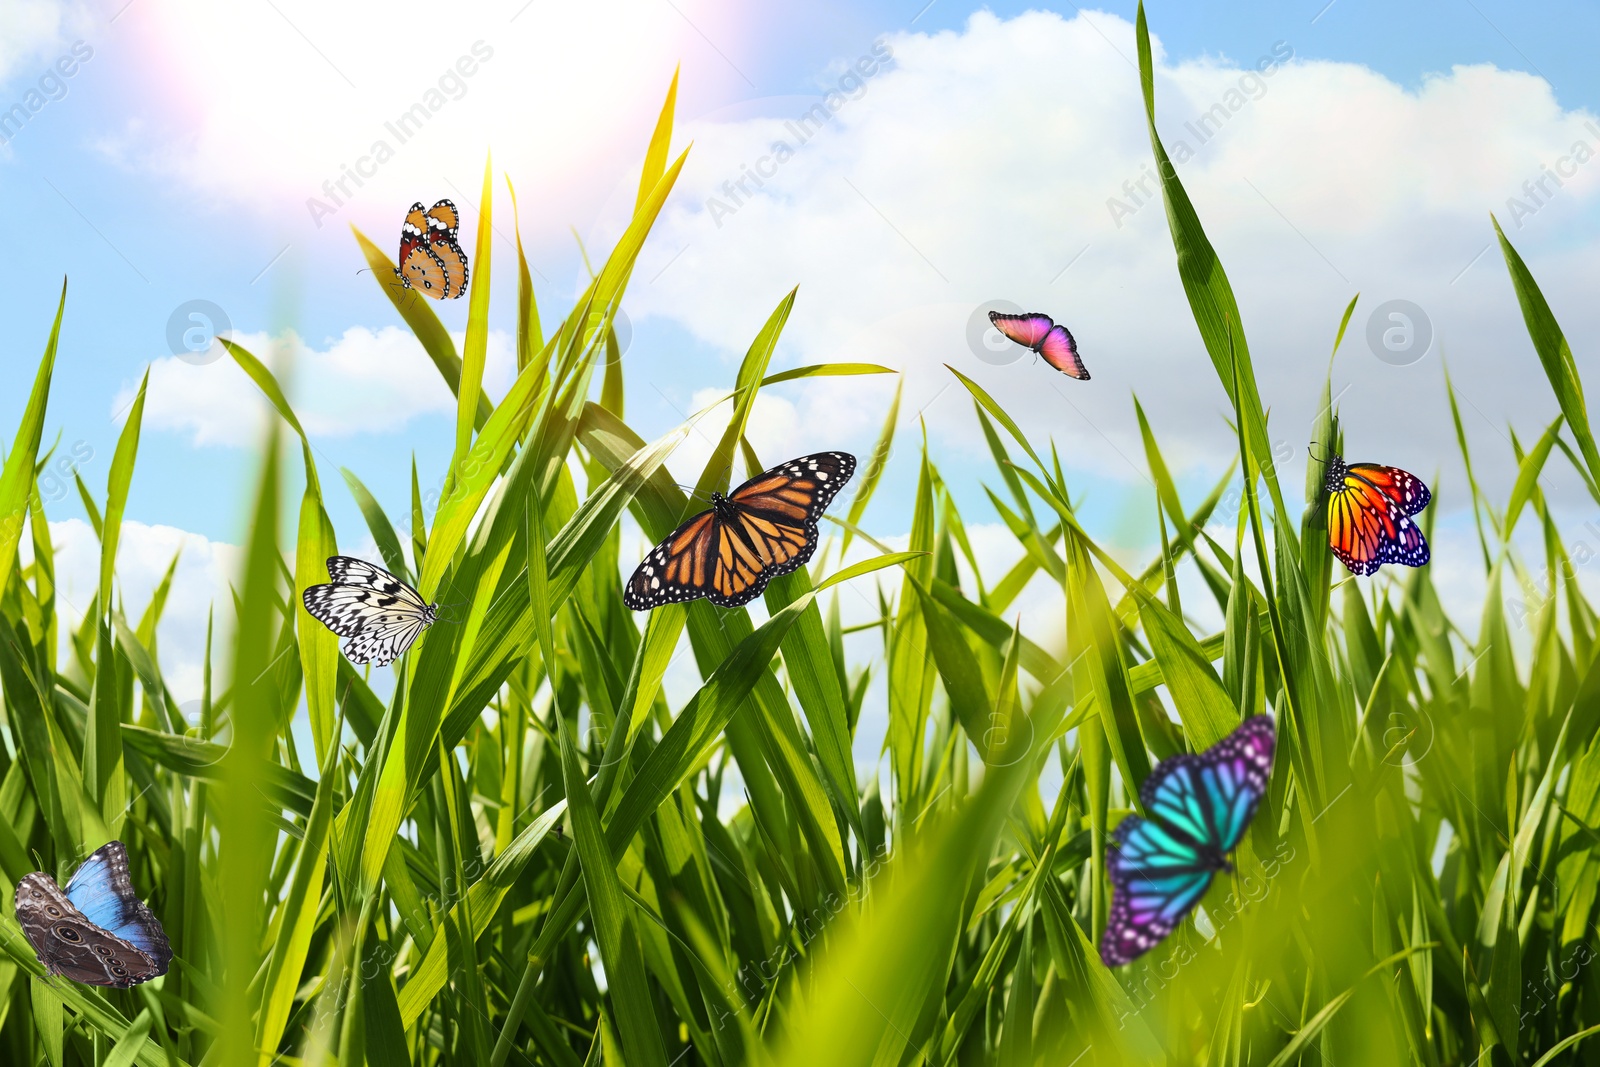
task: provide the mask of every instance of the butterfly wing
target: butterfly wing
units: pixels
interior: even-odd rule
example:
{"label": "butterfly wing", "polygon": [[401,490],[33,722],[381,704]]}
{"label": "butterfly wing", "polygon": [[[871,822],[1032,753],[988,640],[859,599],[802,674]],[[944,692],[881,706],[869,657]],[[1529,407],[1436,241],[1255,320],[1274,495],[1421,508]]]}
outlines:
{"label": "butterfly wing", "polygon": [[404,654],[430,623],[419,618],[412,617],[391,620],[382,625],[371,627],[349,637],[342,647],[344,654],[352,663],[361,664],[369,663],[379,667],[386,666]]}
{"label": "butterfly wing", "polygon": [[1270,781],[1275,750],[1275,726],[1270,715],[1257,715],[1245,720],[1235,731],[1194,759],[1196,775],[1207,812],[1210,835],[1222,852],[1230,852],[1237,846],[1251,822]]}
{"label": "butterfly wing", "polygon": [[1211,811],[1202,778],[1203,762],[1200,756],[1183,754],[1162,761],[1146,779],[1140,791],[1141,802],[1147,814],[1168,829],[1177,833],[1195,847],[1205,847],[1222,851],[1222,838]]}
{"label": "butterfly wing", "polygon": [[66,899],[52,879],[40,872],[23,876],[16,887],[15,909],[18,922],[49,976],[63,975],[75,981],[93,985],[110,985],[115,977],[103,961],[103,955],[90,948],[92,928]]}
{"label": "butterfly wing", "polygon": [[172,955],[170,944],[158,919],[136,893],[130,876],[125,846],[119,841],[112,841],[95,852],[75,871],[65,890],[65,895],[90,923],[140,950],[156,966],[155,974],[164,974]]}
{"label": "butterfly wing", "polygon": [[1118,827],[1106,859],[1113,888],[1113,901],[1101,952],[1108,966],[1119,966],[1142,954],[1168,935],[1205,894],[1216,868],[1211,858],[1234,850],[1250,823],[1269,784],[1275,748],[1275,728],[1270,715],[1252,716],[1221,741],[1200,755],[1181,755],[1162,761],[1141,787],[1141,801],[1150,818],[1130,816]]}
{"label": "butterfly wing", "polygon": [[842,452],[822,452],[796,458],[753,477],[729,493],[729,500],[745,513],[767,515],[778,520],[791,522],[816,521],[853,474],[856,464],[855,456]]}
{"label": "butterfly wing", "polygon": [[401,242],[397,262],[402,265],[397,271],[404,280],[403,266],[411,252],[416,248],[426,243],[429,223],[421,202],[414,202],[403,223]]}
{"label": "butterfly wing", "polygon": [[1431,502],[1431,492],[1425,483],[1414,475],[1397,467],[1363,463],[1350,465],[1347,469],[1347,478],[1352,474],[1387,497],[1407,516],[1418,514]]}
{"label": "butterfly wing", "polygon": [[1355,575],[1370,575],[1386,562],[1420,567],[1430,560],[1430,551],[1423,535],[1411,517],[1421,511],[1432,499],[1427,486],[1411,474],[1398,468],[1358,463],[1347,468],[1342,485],[1330,493],[1328,505],[1329,550]]}
{"label": "butterfly wing", "polygon": [[[743,532],[737,534],[711,510],[692,517],[646,556],[624,587],[623,603],[632,610],[647,610],[669,603],[689,601],[703,596],[722,607],[737,607],[759,596],[766,579],[762,558]],[[742,515],[735,520],[744,527]],[[802,546],[806,534],[801,530]]]}
{"label": "butterfly wing", "polygon": [[435,611],[414,589],[387,571],[354,557],[334,556],[326,562],[332,583],[307,587],[302,598],[307,611],[337,635],[349,639],[343,648],[351,662],[387,665],[409,648],[419,634],[435,621]]}
{"label": "butterfly wing", "polygon": [[1054,326],[1053,319],[1041,313],[1009,314],[992,311],[988,314],[991,322],[1000,333],[1014,342],[1037,351]]}
{"label": "butterfly wing", "polygon": [[1143,954],[1169,935],[1208,890],[1214,874],[1193,844],[1154,821],[1128,815],[1113,834],[1112,848],[1107,851],[1107,869],[1114,893],[1101,946],[1102,959],[1108,967],[1122,966]]}
{"label": "butterfly wing", "polygon": [[1211,748],[1198,755],[1180,755],[1162,761],[1141,787],[1141,802],[1147,814],[1194,844],[1224,855],[1237,846],[1270,782],[1275,745],[1275,727],[1269,715],[1252,716]]}
{"label": "butterfly wing", "polygon": [[772,577],[792,571],[809,559],[816,545],[818,532],[814,521],[798,527],[751,517],[741,513],[730,523],[719,522],[711,585],[705,594],[711,602],[723,607],[738,607],[753,600],[762,592]]}
{"label": "butterfly wing", "polygon": [[647,555],[624,586],[623,603],[632,610],[647,610],[666,603],[681,602],[704,596],[722,607],[737,607],[757,597],[771,578],[797,569],[812,557],[818,538],[817,519],[855,471],[856,458],[844,452],[824,452],[796,458],[751,478],[730,493],[727,500],[734,513],[733,521],[726,522],[712,509],[691,517]]}
{"label": "butterfly wing", "polygon": [[468,277],[468,266],[465,254],[455,241],[436,239],[429,246],[435,260],[443,270],[443,287],[442,298],[455,299],[465,294]]}
{"label": "butterfly wing", "polygon": [[1088,380],[1090,376],[1079,355],[1075,341],[1070,333],[1064,326],[1054,325],[1048,332],[1038,349],[1039,353],[1051,366],[1076,379]]}
{"label": "butterfly wing", "polygon": [[857,462],[851,454],[840,452],[823,452],[793,459],[748,480],[728,495],[735,512],[735,521],[720,525],[716,569],[708,598],[722,606],[737,606],[756,598],[773,578],[794,571],[811,559],[819,539],[817,520],[853,473]]}
{"label": "butterfly wing", "polygon": [[1431,558],[1430,549],[1417,523],[1411,519],[1431,502],[1431,491],[1419,478],[1400,468],[1370,464],[1355,464],[1350,467],[1348,477],[1353,476],[1363,482],[1369,495],[1374,491],[1386,500],[1386,514],[1390,521],[1382,526],[1378,557],[1380,563],[1392,563],[1415,567],[1425,565]]}
{"label": "butterfly wing", "polygon": [[376,606],[383,596],[372,590],[358,587],[327,584],[308,587],[303,593],[303,602],[308,612],[335,634],[342,637],[353,637],[372,624],[382,609]]}
{"label": "butterfly wing", "polygon": [[405,286],[421,293],[431,299],[444,300],[449,292],[449,270],[447,262],[435,246],[424,241],[416,244],[409,249],[397,269]]}
{"label": "butterfly wing", "polygon": [[419,610],[428,606],[419,594],[405,582],[383,568],[356,557],[335,556],[327,558],[326,564],[330,579],[335,584],[372,589],[405,602]]}
{"label": "butterfly wing", "polygon": [[165,972],[170,952],[158,963],[135,946],[91,923],[48,875],[33,872],[18,881],[14,906],[19,924],[49,975],[61,975],[85,984],[126,988]]}
{"label": "butterfly wing", "polygon": [[1380,562],[1397,564],[1413,567],[1421,567],[1431,560],[1431,551],[1420,529],[1415,522],[1403,519],[1399,525],[1399,536],[1393,540],[1385,540],[1380,547]]}
{"label": "butterfly wing", "polygon": [[414,228],[419,232],[418,239],[409,246],[403,237],[400,272],[407,286],[417,288],[430,298],[442,300],[457,298],[464,294],[468,278],[467,258],[458,242],[460,215],[452,200],[442,199],[424,213],[420,202],[415,204],[407,219],[406,234]]}
{"label": "butterfly wing", "polygon": [[[451,199],[442,199],[426,212],[426,224],[429,230],[430,240],[444,239],[453,242],[457,242],[460,221],[459,212]],[[412,210],[420,212],[421,204],[417,203]]]}
{"label": "butterfly wing", "polygon": [[625,585],[623,596],[625,606],[632,610],[648,610],[666,603],[683,602],[706,595],[714,569],[713,552],[718,543],[720,522],[712,510],[695,515],[681,525],[646,556]]}

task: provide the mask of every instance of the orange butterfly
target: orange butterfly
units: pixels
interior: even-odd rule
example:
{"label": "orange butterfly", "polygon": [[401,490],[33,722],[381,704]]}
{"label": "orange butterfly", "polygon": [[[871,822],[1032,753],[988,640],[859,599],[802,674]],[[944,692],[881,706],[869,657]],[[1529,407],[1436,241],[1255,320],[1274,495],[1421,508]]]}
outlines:
{"label": "orange butterfly", "polygon": [[646,556],[624,587],[623,602],[634,611],[705,597],[721,607],[736,607],[755,599],[773,577],[789,573],[808,562],[815,550],[819,536],[817,520],[855,470],[856,458],[844,452],[823,452],[794,459],[751,478],[727,495],[712,493],[711,508],[687,520]]}
{"label": "orange butterfly", "polygon": [[1422,533],[1411,517],[1425,509],[1432,497],[1427,486],[1415,476],[1399,468],[1372,464],[1346,464],[1340,455],[1334,453],[1329,462],[1324,488],[1328,493],[1328,527],[1330,551],[1355,575],[1372,575],[1385,562],[1417,567],[1429,563],[1431,551]]}
{"label": "orange butterfly", "polygon": [[467,259],[458,242],[459,214],[451,199],[443,199],[425,212],[421,202],[413,203],[404,223],[396,273],[405,288],[417,290],[431,299],[457,298],[465,294],[468,277]]}

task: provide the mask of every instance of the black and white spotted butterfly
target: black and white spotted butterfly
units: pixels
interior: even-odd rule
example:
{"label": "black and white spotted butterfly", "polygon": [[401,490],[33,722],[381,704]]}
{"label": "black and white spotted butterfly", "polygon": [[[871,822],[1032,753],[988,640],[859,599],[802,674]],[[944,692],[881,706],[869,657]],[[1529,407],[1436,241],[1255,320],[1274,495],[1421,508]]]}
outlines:
{"label": "black and white spotted butterfly", "polygon": [[308,587],[302,596],[306,610],[335,634],[347,638],[342,651],[352,663],[385,666],[403,655],[424,629],[436,622],[438,604],[427,604],[416,590],[381,567],[353,557],[335,556],[326,560],[331,583]]}

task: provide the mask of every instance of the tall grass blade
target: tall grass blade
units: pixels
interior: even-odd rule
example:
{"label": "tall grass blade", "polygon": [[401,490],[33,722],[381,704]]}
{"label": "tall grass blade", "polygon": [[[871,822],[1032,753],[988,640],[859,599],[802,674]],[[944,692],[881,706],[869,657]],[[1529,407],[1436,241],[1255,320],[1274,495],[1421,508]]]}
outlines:
{"label": "tall grass blade", "polygon": [[1563,333],[1531,272],[1504,234],[1497,221],[1491,217],[1532,342],[1563,414],[1585,460],[1591,481],[1600,485],[1600,456],[1588,417],[1582,384],[1573,355]]}

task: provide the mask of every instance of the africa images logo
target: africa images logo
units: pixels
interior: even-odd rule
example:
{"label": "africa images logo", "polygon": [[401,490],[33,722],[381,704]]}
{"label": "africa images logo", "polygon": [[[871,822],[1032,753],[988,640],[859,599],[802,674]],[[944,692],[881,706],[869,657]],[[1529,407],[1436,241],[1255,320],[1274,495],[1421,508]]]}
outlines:
{"label": "africa images logo", "polygon": [[0,113],[0,145],[7,145],[19,134],[22,128],[49,103],[66,97],[69,88],[67,83],[94,54],[93,47],[80,40],[73,43],[68,53],[59,57],[23,95],[22,99]]}
{"label": "africa images logo", "polygon": [[[1286,41],[1281,40],[1274,43],[1270,52],[1259,57],[1254,71],[1247,71],[1214,103],[1194,120],[1186,123],[1182,129],[1196,141],[1192,147],[1184,136],[1168,140],[1170,159],[1163,164],[1163,175],[1169,179],[1175,176],[1174,165],[1186,163],[1220,133],[1224,125],[1250,103],[1262,99],[1269,89],[1267,80],[1294,57],[1294,48]],[[1106,204],[1111,220],[1119,230],[1123,227],[1125,219],[1135,214],[1148,203],[1159,200],[1159,180],[1147,162],[1138,177],[1125,180],[1121,190],[1126,199],[1115,196],[1108,197]]]}
{"label": "africa images logo", "polygon": [[726,200],[715,196],[708,197],[705,202],[707,214],[719,230],[724,218],[735,214],[755,193],[748,184],[753,182],[756,189],[762,188],[795,153],[823,128],[849,101],[861,98],[867,92],[867,80],[879,73],[892,59],[892,50],[886,41],[877,40],[868,55],[861,56],[837,79],[836,88],[828,90],[820,100],[794,119],[784,122],[784,129],[794,137],[794,143],[781,139],[774,141],[769,152],[757,158],[753,164],[741,164],[739,176],[725,180],[719,188]]}

